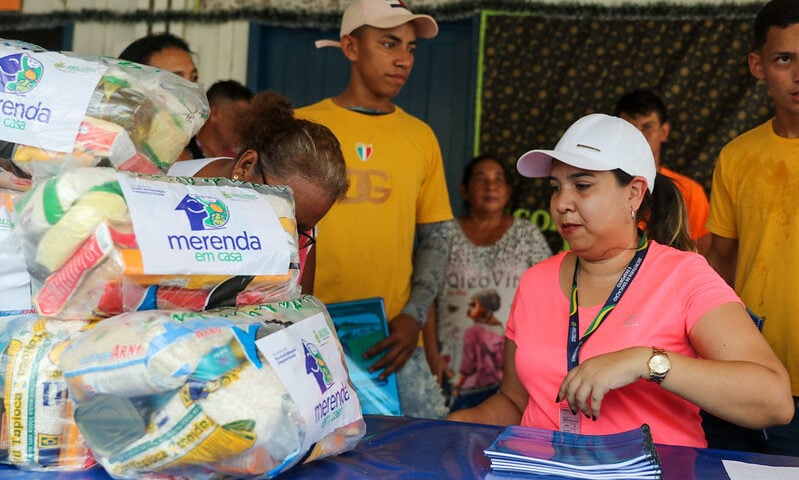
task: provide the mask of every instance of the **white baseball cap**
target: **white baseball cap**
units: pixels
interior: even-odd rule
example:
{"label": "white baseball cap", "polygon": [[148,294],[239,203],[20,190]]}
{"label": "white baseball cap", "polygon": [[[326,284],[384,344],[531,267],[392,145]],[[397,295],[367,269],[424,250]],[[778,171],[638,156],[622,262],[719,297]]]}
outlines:
{"label": "white baseball cap", "polygon": [[[402,0],[356,0],[347,7],[343,13],[340,32],[340,37],[351,34],[355,29],[365,25],[383,29],[393,28],[412,21],[416,27],[416,35],[421,38],[434,38],[438,32],[438,25],[430,15],[413,14]],[[319,40],[314,43],[317,48],[332,46],[341,48],[340,42],[333,40]]]}
{"label": "white baseball cap", "polygon": [[653,191],[656,174],[656,170],[653,153],[643,134],[633,125],[624,119],[603,114],[595,113],[583,117],[574,122],[563,135],[553,150],[531,150],[521,156],[517,163],[517,169],[523,176],[535,178],[548,177],[551,172],[551,165],[553,158],[574,167],[596,171],[608,171],[620,169],[630,175],[645,177],[649,192]]}

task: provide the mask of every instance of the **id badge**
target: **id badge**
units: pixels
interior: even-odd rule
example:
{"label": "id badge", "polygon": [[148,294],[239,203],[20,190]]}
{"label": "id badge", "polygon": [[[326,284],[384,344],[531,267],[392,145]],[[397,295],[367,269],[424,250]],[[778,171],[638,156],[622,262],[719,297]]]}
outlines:
{"label": "id badge", "polygon": [[581,421],[580,412],[572,413],[571,409],[567,401],[563,401],[560,405],[560,431],[569,433],[580,434],[580,423]]}

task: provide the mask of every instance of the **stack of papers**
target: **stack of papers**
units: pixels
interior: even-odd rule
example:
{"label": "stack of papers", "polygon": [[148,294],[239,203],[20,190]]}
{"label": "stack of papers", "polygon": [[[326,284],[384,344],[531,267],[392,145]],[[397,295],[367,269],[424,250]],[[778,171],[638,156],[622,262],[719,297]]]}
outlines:
{"label": "stack of papers", "polygon": [[572,478],[609,479],[662,479],[662,470],[648,425],[644,424],[641,428],[615,434],[599,435],[584,435],[520,426],[508,426],[484,452],[491,460],[491,469],[500,472],[518,472],[542,475],[552,475]]}

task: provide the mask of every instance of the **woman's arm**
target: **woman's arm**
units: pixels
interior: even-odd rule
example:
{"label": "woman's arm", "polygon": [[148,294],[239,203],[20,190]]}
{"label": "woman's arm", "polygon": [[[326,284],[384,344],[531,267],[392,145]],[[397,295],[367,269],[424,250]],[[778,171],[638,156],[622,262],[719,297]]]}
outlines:
{"label": "woman's arm", "polygon": [[448,360],[441,356],[438,343],[437,328],[437,315],[436,308],[434,303],[429,310],[428,317],[422,329],[423,343],[427,362],[432,374],[436,376],[439,385],[441,385],[444,377],[450,378],[454,375],[448,364]]}
{"label": "woman's arm", "polygon": [[[695,358],[667,351],[672,367],[662,382],[661,387],[684,398],[710,413],[723,419],[747,428],[759,428],[788,423],[794,415],[794,406],[787,372],[741,305],[737,303],[727,303],[711,310],[696,323],[689,333],[689,341],[702,358]],[[599,418],[604,395],[609,391],[649,377],[648,360],[654,346],[636,346],[590,358],[571,370],[562,383],[559,393],[559,398],[568,400],[569,404],[587,416]]]}
{"label": "woman's arm", "polygon": [[501,425],[519,424],[528,402],[529,396],[518,376],[515,364],[516,343],[506,337],[504,344],[504,358],[503,379],[498,392],[475,407],[456,411],[450,414],[446,419],[457,421]]}
{"label": "woman's arm", "polygon": [[794,407],[789,376],[785,368],[740,304],[731,303],[719,306],[701,318],[689,332],[689,340],[703,359],[680,357],[672,361],[672,371],[663,383],[664,387],[694,403],[715,416],[748,428],[762,428],[780,424],[787,424],[793,417]]}

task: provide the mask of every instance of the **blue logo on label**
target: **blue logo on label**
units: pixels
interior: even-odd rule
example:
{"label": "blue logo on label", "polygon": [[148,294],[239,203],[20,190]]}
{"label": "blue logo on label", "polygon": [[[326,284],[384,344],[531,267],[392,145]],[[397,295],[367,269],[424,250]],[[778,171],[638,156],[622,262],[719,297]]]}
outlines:
{"label": "blue logo on label", "polygon": [[174,210],[183,210],[186,214],[192,231],[211,230],[223,228],[228,222],[230,215],[229,208],[219,199],[212,197],[203,197],[187,194],[180,202]]}
{"label": "blue logo on label", "polygon": [[320,352],[317,346],[313,343],[307,342],[303,339],[302,341],[305,358],[306,374],[312,374],[318,385],[321,393],[327,391],[333,384],[333,377],[331,372]]}
{"label": "blue logo on label", "polygon": [[16,93],[25,93],[30,91],[40,83],[44,70],[42,64],[38,61],[25,53],[17,53],[0,58],[0,84],[3,92]]}

